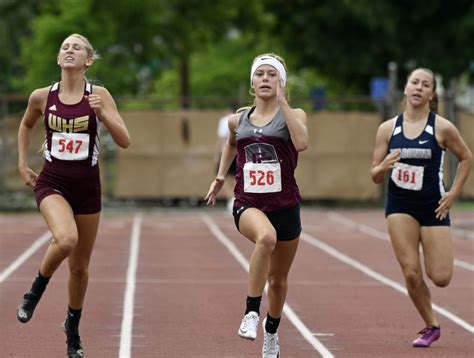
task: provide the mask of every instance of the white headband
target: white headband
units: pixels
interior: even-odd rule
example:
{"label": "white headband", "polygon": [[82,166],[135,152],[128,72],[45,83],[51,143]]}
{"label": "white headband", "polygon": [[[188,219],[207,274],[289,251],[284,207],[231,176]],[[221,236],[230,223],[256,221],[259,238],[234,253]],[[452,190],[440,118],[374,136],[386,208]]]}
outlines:
{"label": "white headband", "polygon": [[251,85],[252,83],[252,78],[255,72],[260,66],[265,65],[269,65],[275,68],[278,72],[280,76],[282,87],[285,87],[286,81],[286,71],[282,63],[273,57],[269,56],[264,56],[257,58],[254,62],[251,69],[250,80]]}

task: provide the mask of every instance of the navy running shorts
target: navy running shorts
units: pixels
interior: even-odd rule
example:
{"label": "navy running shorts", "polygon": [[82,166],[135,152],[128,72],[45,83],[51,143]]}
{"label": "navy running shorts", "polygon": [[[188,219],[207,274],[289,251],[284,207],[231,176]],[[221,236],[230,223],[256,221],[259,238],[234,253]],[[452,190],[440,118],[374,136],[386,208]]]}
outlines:
{"label": "navy running shorts", "polygon": [[[299,203],[291,207],[271,212],[263,212],[268,218],[275,229],[277,234],[277,241],[290,241],[299,238],[302,230],[300,215],[300,205]],[[244,205],[245,206],[238,206],[233,208],[234,223],[239,231],[239,223],[240,217],[244,211],[253,207]]]}
{"label": "navy running shorts", "polygon": [[400,199],[395,198],[387,194],[385,213],[386,218],[389,214],[402,213],[412,216],[422,226],[450,226],[450,219],[449,214],[442,220],[436,218],[436,214],[435,211],[438,206],[437,201],[425,203],[415,203]]}

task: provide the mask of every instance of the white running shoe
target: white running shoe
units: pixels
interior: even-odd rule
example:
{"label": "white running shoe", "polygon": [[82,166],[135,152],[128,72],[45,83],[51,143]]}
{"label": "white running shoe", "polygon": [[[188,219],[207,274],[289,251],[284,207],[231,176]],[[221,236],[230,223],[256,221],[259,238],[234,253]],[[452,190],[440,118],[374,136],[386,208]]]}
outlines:
{"label": "white running shoe", "polygon": [[279,358],[280,356],[280,349],[279,344],[278,333],[273,334],[266,332],[265,327],[266,318],[265,318],[262,325],[264,335],[262,351],[262,358]]}
{"label": "white running shoe", "polygon": [[244,316],[241,322],[241,324],[238,331],[238,335],[243,338],[251,340],[255,340],[257,335],[257,330],[259,321],[259,317],[257,313],[258,312],[251,311]]}

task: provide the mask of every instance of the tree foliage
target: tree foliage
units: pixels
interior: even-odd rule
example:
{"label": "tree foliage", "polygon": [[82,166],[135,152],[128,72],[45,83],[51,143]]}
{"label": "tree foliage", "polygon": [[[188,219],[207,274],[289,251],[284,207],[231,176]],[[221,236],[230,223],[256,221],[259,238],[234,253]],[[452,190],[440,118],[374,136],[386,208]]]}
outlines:
{"label": "tree foliage", "polygon": [[39,0],[26,0],[22,1],[10,0],[1,0],[0,3],[0,60],[0,93],[8,93],[12,91],[12,79],[21,77],[23,71],[19,61],[20,55],[20,38],[31,35],[29,27],[24,25],[31,22],[37,16],[39,9]]}
{"label": "tree foliage", "polygon": [[88,77],[97,78],[114,92],[135,94],[139,89],[140,79],[140,71],[143,67],[154,63],[155,58],[160,58],[164,51],[162,45],[153,39],[157,21],[153,8],[154,0],[142,0],[139,8],[132,2],[121,0],[103,0],[99,2],[91,0],[64,0],[62,1],[48,1],[42,4],[40,14],[32,23],[32,36],[23,40],[22,53],[22,61],[25,72],[24,78],[17,82],[18,88],[29,91],[33,88],[46,85],[58,80],[60,72],[56,63],[56,58],[62,41],[71,33],[80,33],[87,37],[102,56],[89,70]]}
{"label": "tree foliage", "polygon": [[385,75],[388,62],[393,61],[398,63],[405,73],[415,66],[428,67],[441,74],[448,79],[458,76],[467,69],[474,56],[474,48],[469,44],[474,35],[474,3],[470,0],[453,0],[449,2],[442,0],[433,0],[428,3],[408,0],[383,0],[379,1],[363,0],[327,0],[315,1],[295,0],[290,2],[285,0],[264,0],[266,8],[276,16],[277,20],[272,30],[276,35],[281,37],[287,47],[298,54],[300,66],[315,67],[335,80],[343,83],[357,92],[367,91],[370,77]]}
{"label": "tree foliage", "polygon": [[[219,97],[223,107],[230,102],[246,103],[249,98],[249,72],[253,58],[262,53],[275,52],[285,57],[283,49],[276,39],[262,33],[236,31],[230,33],[220,41],[209,43],[194,51],[190,58],[190,89],[194,96],[203,97]],[[166,96],[170,99],[179,95],[178,79],[179,73],[173,66],[154,82],[154,94],[160,97]]]}
{"label": "tree foliage", "polygon": [[162,8],[160,19],[162,40],[167,46],[169,53],[173,55],[175,65],[179,72],[179,94],[181,98],[181,106],[187,107],[190,94],[189,76],[191,53],[202,52],[202,48],[206,48],[210,45],[228,37],[229,32],[233,30],[246,30],[250,25],[252,29],[256,29],[261,5],[260,1],[253,1],[243,2],[239,0],[169,0],[161,2]]}
{"label": "tree foliage", "polygon": [[[229,30],[236,27],[246,28],[249,24],[243,19],[251,15],[253,6],[244,6],[239,0],[221,0],[217,2],[212,0],[142,0],[139,5],[127,0],[67,0],[57,1],[49,0],[42,5],[40,14],[32,23],[32,36],[25,38],[22,48],[22,61],[27,75],[15,83],[19,88],[28,90],[57,80],[59,75],[56,60],[59,47],[64,38],[72,33],[80,33],[88,37],[92,44],[102,54],[102,58],[91,67],[89,77],[98,78],[115,93],[124,94],[148,93],[153,79],[173,65],[187,65],[189,55],[226,36]],[[255,6],[260,2],[252,1]]]}
{"label": "tree foliage", "polygon": [[87,37],[102,56],[90,69],[87,76],[105,84],[114,95],[131,95],[155,93],[161,96],[171,93],[182,96],[213,95],[232,96],[247,83],[249,63],[255,55],[265,52],[276,52],[284,56],[295,79],[291,85],[304,96],[315,77],[329,88],[360,94],[367,93],[371,77],[386,75],[388,62],[394,61],[399,64],[401,80],[413,66],[430,67],[448,80],[468,70],[474,61],[474,47],[469,45],[474,35],[474,3],[470,0],[432,0],[429,4],[407,0],[294,0],[290,1],[278,0],[142,0],[138,3],[127,0],[0,0],[0,67],[0,92],[10,92],[15,89],[25,93],[58,80],[60,72],[55,61],[63,38],[72,33],[81,33]]}

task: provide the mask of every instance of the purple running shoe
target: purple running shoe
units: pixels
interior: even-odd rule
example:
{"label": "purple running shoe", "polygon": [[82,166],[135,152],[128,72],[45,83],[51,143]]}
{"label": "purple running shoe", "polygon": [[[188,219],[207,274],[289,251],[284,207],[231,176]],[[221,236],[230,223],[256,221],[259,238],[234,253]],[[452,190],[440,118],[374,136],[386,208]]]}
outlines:
{"label": "purple running shoe", "polygon": [[422,336],[416,338],[413,342],[413,347],[428,347],[435,341],[439,339],[441,334],[440,329],[440,327],[439,327],[430,326],[426,327],[417,334]]}

